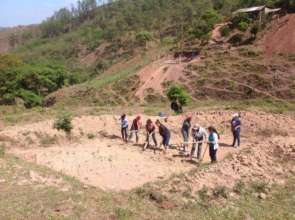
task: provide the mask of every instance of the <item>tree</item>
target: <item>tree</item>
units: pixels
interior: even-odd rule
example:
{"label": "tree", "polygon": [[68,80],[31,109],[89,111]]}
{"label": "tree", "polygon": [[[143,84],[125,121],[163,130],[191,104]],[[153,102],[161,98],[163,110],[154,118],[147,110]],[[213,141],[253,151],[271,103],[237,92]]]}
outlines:
{"label": "tree", "polygon": [[182,106],[186,106],[189,102],[190,100],[190,96],[185,89],[181,86],[177,85],[174,85],[170,87],[167,93],[167,95],[170,101],[175,101],[175,100],[179,101],[179,102]]}

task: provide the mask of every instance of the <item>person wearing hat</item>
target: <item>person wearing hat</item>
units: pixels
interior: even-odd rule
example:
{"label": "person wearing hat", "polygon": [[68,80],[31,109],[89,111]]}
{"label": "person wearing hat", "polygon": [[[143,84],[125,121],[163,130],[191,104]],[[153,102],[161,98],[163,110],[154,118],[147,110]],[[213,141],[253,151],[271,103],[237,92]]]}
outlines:
{"label": "person wearing hat", "polygon": [[187,146],[188,148],[189,135],[191,126],[191,122],[192,118],[193,117],[189,116],[183,121],[182,129],[181,127],[181,131],[183,138],[184,142],[183,147],[184,145],[184,151],[186,151]]}
{"label": "person wearing hat", "polygon": [[[240,115],[237,113],[236,112],[233,116],[232,120],[231,121],[231,129],[233,136],[233,142],[232,147],[238,147],[240,146],[240,138],[241,126],[241,122]],[[236,145],[237,143],[237,146]]]}
{"label": "person wearing hat", "polygon": [[139,116],[137,116],[133,121],[130,131],[129,141],[130,140],[131,140],[133,136],[134,133],[136,137],[136,144],[138,144],[139,138],[138,134],[141,127],[141,117]]}
{"label": "person wearing hat", "polygon": [[193,144],[190,156],[190,159],[192,159],[195,154],[196,148],[196,146],[198,146],[197,151],[197,159],[200,160],[201,158],[202,149],[203,141],[206,140],[207,140],[208,134],[205,128],[201,127],[200,125],[196,124],[192,129]]}

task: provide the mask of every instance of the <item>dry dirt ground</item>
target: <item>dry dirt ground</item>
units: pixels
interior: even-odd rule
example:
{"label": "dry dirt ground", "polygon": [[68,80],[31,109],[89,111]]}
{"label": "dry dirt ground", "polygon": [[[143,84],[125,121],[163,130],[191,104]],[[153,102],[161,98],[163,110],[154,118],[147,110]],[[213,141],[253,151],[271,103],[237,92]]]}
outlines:
{"label": "dry dirt ground", "polygon": [[271,27],[269,31],[268,30],[265,36],[264,35],[263,45],[267,56],[271,56],[274,54],[294,54],[295,52],[295,14],[289,14],[285,16],[273,21]]}
{"label": "dry dirt ground", "polygon": [[[31,162],[46,166],[52,169],[77,178],[83,183],[99,187],[105,190],[117,191],[133,189],[149,182],[168,179],[173,174],[186,173],[197,166],[181,156],[177,150],[170,150],[168,154],[164,155],[159,151],[148,150],[143,153],[141,146],[122,143],[120,136],[118,116],[106,115],[99,116],[82,116],[74,119],[74,130],[69,141],[64,134],[53,129],[53,121],[50,120],[22,126],[6,127],[0,134],[1,141],[6,143],[9,152]],[[291,146],[295,139],[289,135],[294,132],[294,117],[256,112],[241,112],[243,123],[242,141],[243,145],[240,149],[230,148],[231,140],[229,121],[233,112],[227,111],[193,112],[194,121],[204,126],[215,125],[221,134],[221,148],[217,154],[220,161],[232,152],[235,162],[221,162],[214,166],[210,166],[208,171],[200,173],[192,179],[195,190],[199,190],[205,185],[209,186],[220,185],[233,185],[235,181],[243,176],[255,177],[256,172],[273,182],[275,177],[274,173],[283,172],[283,167],[273,167],[266,151],[272,149],[268,145]],[[166,125],[172,130],[172,144],[181,144],[180,127],[185,116],[170,116]],[[144,143],[144,131],[140,135],[140,143]],[[204,163],[209,161],[207,152]],[[143,115],[143,121],[147,120],[147,116]],[[135,117],[129,116],[130,121]],[[154,120],[158,117],[150,117]],[[250,154],[242,151],[247,150]]]}

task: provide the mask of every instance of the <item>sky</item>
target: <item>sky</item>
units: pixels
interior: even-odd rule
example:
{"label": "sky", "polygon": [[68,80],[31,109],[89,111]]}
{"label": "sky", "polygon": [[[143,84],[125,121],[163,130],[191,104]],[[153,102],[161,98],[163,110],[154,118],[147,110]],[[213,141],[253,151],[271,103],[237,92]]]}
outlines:
{"label": "sky", "polygon": [[77,2],[77,0],[0,0],[0,27],[10,27],[19,25],[38,24],[43,20],[51,16],[54,12],[63,7],[70,7],[72,4]]}

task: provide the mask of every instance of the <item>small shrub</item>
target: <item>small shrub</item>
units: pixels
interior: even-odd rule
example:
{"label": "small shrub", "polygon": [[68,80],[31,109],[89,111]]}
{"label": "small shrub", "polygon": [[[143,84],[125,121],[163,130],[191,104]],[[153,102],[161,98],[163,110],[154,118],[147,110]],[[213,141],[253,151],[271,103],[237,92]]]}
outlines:
{"label": "small shrub", "polygon": [[245,32],[249,27],[249,23],[245,22],[246,21],[241,21],[238,25],[238,29],[241,31]]}
{"label": "small shrub", "polygon": [[147,42],[152,40],[153,38],[153,36],[151,32],[145,31],[140,31],[142,32],[138,32],[136,35],[136,41],[142,46],[146,46]]}
{"label": "small shrub", "polygon": [[91,133],[90,133],[88,134],[87,135],[88,139],[94,139],[95,137],[95,135]]}
{"label": "small shrub", "polygon": [[63,113],[59,115],[56,120],[54,124],[54,128],[58,130],[63,130],[66,134],[70,134],[73,128],[72,121],[72,116],[68,113]]}

